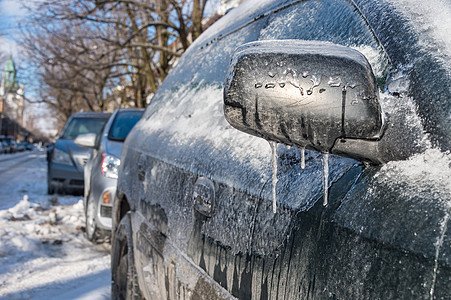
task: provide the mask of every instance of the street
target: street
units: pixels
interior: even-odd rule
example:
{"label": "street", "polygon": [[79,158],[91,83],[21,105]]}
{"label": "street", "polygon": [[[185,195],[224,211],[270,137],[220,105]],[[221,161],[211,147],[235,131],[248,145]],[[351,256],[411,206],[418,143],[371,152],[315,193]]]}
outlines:
{"label": "street", "polygon": [[[45,152],[20,152],[22,153],[0,155],[0,182],[2,182],[2,187],[0,190],[0,209],[7,209],[12,207],[18,203],[22,198],[24,194],[41,194],[46,191],[40,191],[41,185],[39,184],[41,179],[41,173],[46,171],[40,162],[45,156]],[[31,182],[27,180],[23,180],[24,176],[32,180]]]}
{"label": "street", "polygon": [[0,181],[2,185],[0,192],[0,299],[110,299],[110,244],[93,245],[86,239],[84,231],[84,218],[82,197],[66,195],[47,195],[46,182],[47,162],[44,150],[11,154],[0,154]]}

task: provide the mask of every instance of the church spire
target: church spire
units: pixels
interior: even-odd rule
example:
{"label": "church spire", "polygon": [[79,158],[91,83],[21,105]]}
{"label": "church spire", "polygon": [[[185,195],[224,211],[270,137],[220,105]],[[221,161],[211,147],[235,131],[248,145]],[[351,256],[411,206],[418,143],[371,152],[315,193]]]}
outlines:
{"label": "church spire", "polygon": [[9,90],[11,92],[15,92],[19,87],[19,85],[17,79],[17,73],[14,62],[12,56],[11,54],[5,66],[5,68],[3,73],[4,85],[5,89]]}

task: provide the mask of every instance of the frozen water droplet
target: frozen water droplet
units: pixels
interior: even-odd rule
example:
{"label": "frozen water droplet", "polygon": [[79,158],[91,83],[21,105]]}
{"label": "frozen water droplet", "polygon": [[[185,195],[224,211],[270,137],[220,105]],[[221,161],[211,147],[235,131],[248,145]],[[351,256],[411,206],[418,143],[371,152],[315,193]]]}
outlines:
{"label": "frozen water droplet", "polygon": [[299,85],[294,82],[290,81],[289,82],[293,87],[301,89],[303,88],[299,87]]}
{"label": "frozen water droplet", "polygon": [[276,142],[272,142],[270,141],[269,143],[271,147],[272,153],[272,179],[272,186],[273,206],[273,213],[276,213],[277,209],[276,194],[277,174],[277,144]]}
{"label": "frozen water droplet", "polygon": [[355,106],[356,105],[359,103],[357,100],[353,100],[351,103],[351,105]]}
{"label": "frozen water droplet", "polygon": [[308,73],[310,72],[306,71],[302,73],[302,77],[305,78],[310,74]]}
{"label": "frozen water droplet", "polygon": [[296,72],[296,71],[290,68],[286,69],[283,73],[283,75],[287,75],[291,74],[292,77],[295,78],[297,77]]}
{"label": "frozen water droplet", "polygon": [[300,92],[301,96],[304,96],[303,88],[302,87],[298,87],[298,88]]}
{"label": "frozen water droplet", "polygon": [[327,206],[328,204],[328,183],[329,173],[328,158],[329,154],[327,153],[323,153],[322,157],[323,175],[323,193],[324,191],[323,198],[323,206]]}
{"label": "frozen water droplet", "polygon": [[303,147],[299,150],[301,150],[301,169],[305,169],[305,148]]}
{"label": "frozen water droplet", "polygon": [[279,83],[279,85],[282,89],[283,88],[285,87],[285,83]]}
{"label": "frozen water droplet", "polygon": [[312,75],[311,80],[313,84],[312,88],[316,87],[317,86],[321,83],[321,77],[316,75]]}
{"label": "frozen water droplet", "polygon": [[255,88],[261,88],[262,86],[262,84],[260,83],[256,83],[255,86]]}
{"label": "frozen water droplet", "polygon": [[329,86],[334,87],[338,87],[340,86],[342,82],[341,83],[341,78],[337,76],[338,77],[330,77],[330,78],[328,82]]}
{"label": "frozen water droplet", "polygon": [[276,87],[275,86],[275,84],[273,83],[269,83],[265,85],[266,90],[267,89]]}
{"label": "frozen water droplet", "polygon": [[313,93],[313,89],[318,86],[320,85],[321,81],[321,80],[320,76],[314,75],[312,75],[311,78],[312,84],[311,88],[307,90],[307,94],[310,95]]}

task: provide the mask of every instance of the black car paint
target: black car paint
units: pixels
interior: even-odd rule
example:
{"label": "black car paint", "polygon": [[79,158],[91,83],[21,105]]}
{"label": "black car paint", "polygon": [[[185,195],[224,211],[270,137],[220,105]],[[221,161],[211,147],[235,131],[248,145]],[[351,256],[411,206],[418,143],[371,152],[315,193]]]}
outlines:
{"label": "black car paint", "polygon": [[[226,146],[220,150],[200,141],[182,149],[172,144],[162,130],[148,135],[143,120],[131,133],[124,149],[122,160],[130,163],[121,165],[119,185],[119,198],[115,205],[114,227],[128,210],[135,216],[133,238],[137,270],[141,275],[140,284],[156,285],[160,298],[221,299],[235,297],[242,299],[399,299],[448,298],[451,285],[450,251],[447,247],[437,255],[436,241],[440,238],[449,245],[449,237],[445,234],[450,225],[446,221],[442,230],[440,224],[450,212],[438,201],[448,194],[432,196],[425,191],[412,198],[401,192],[405,186],[377,182],[376,178],[381,170],[381,166],[364,166],[355,161],[334,157],[328,206],[323,208],[321,189],[317,187],[319,179],[313,180],[315,187],[307,186],[308,182],[296,177],[299,167],[299,149],[279,146],[279,206],[277,214],[272,213],[270,177],[246,168],[248,162],[237,162]],[[375,2],[355,1],[386,48],[394,67],[406,64],[405,58],[418,58],[413,47],[404,48],[408,35],[402,34],[393,40],[390,24],[404,32],[403,23],[390,20],[402,20],[390,6]],[[199,177],[208,177],[215,188],[215,211],[211,217],[205,216],[193,207],[195,185]],[[443,98],[437,103],[426,101],[415,93],[422,80],[414,73],[410,93],[421,104],[426,123],[436,140],[446,151],[449,138],[434,126],[443,120],[429,120],[428,107],[432,109],[438,105],[449,107],[449,101]],[[307,163],[314,177],[318,169],[319,155],[307,152]],[[265,20],[270,14],[260,10],[247,25],[251,26]],[[292,202],[293,194],[303,195],[303,189],[307,189],[308,198]],[[445,90],[449,83],[449,76],[442,79],[443,85],[431,94]],[[207,45],[198,42],[189,54],[211,45],[209,40]],[[162,88],[167,89],[177,83],[174,75]],[[266,175],[272,174],[269,167],[261,171]],[[143,274],[143,266],[151,266],[147,274]],[[219,66],[214,70],[205,70],[212,73],[222,70]],[[153,119],[149,108],[148,123]],[[173,73],[183,72],[183,65]],[[247,26],[238,22],[237,28]]]}

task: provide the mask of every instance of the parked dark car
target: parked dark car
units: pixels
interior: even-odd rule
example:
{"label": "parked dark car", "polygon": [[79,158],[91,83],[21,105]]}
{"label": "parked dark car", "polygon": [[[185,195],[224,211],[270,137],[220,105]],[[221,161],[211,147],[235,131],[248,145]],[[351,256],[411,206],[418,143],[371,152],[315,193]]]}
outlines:
{"label": "parked dark car", "polygon": [[125,108],[115,110],[109,120],[106,124],[101,135],[89,134],[79,135],[74,142],[80,146],[93,149],[91,155],[84,169],[84,198],[86,222],[86,230],[87,238],[94,242],[102,242],[110,239],[111,231],[111,223],[112,201],[116,193],[118,170],[120,163],[120,157],[123,144],[128,134],[133,127],[139,120],[143,113],[144,109]]}
{"label": "parked dark car", "polygon": [[[187,299],[451,299],[451,237],[450,233],[451,165],[451,91],[450,52],[440,37],[446,37],[448,20],[430,12],[428,2],[353,0],[314,0],[304,1],[248,0],[215,23],[192,44],[162,84],[139,122],[130,133],[123,147],[116,197],[113,206],[112,265],[112,298]],[[450,2],[441,1],[442,10],[449,11]]]}
{"label": "parked dark car", "polygon": [[10,152],[10,148],[9,144],[6,139],[4,135],[0,135],[0,147],[1,151],[0,152],[3,153],[8,153]]}
{"label": "parked dark car", "polygon": [[4,137],[2,141],[5,153],[14,153],[16,149],[15,148],[15,141],[13,141],[13,138],[9,136],[5,137]]}
{"label": "parked dark car", "polygon": [[90,155],[90,149],[78,146],[74,141],[78,135],[87,133],[100,134],[105,124],[111,115],[110,113],[81,112],[72,114],[66,122],[57,140],[52,148],[49,148],[47,177],[48,181],[48,193],[52,194],[56,192],[61,193],[83,193],[84,188],[83,169]]}

